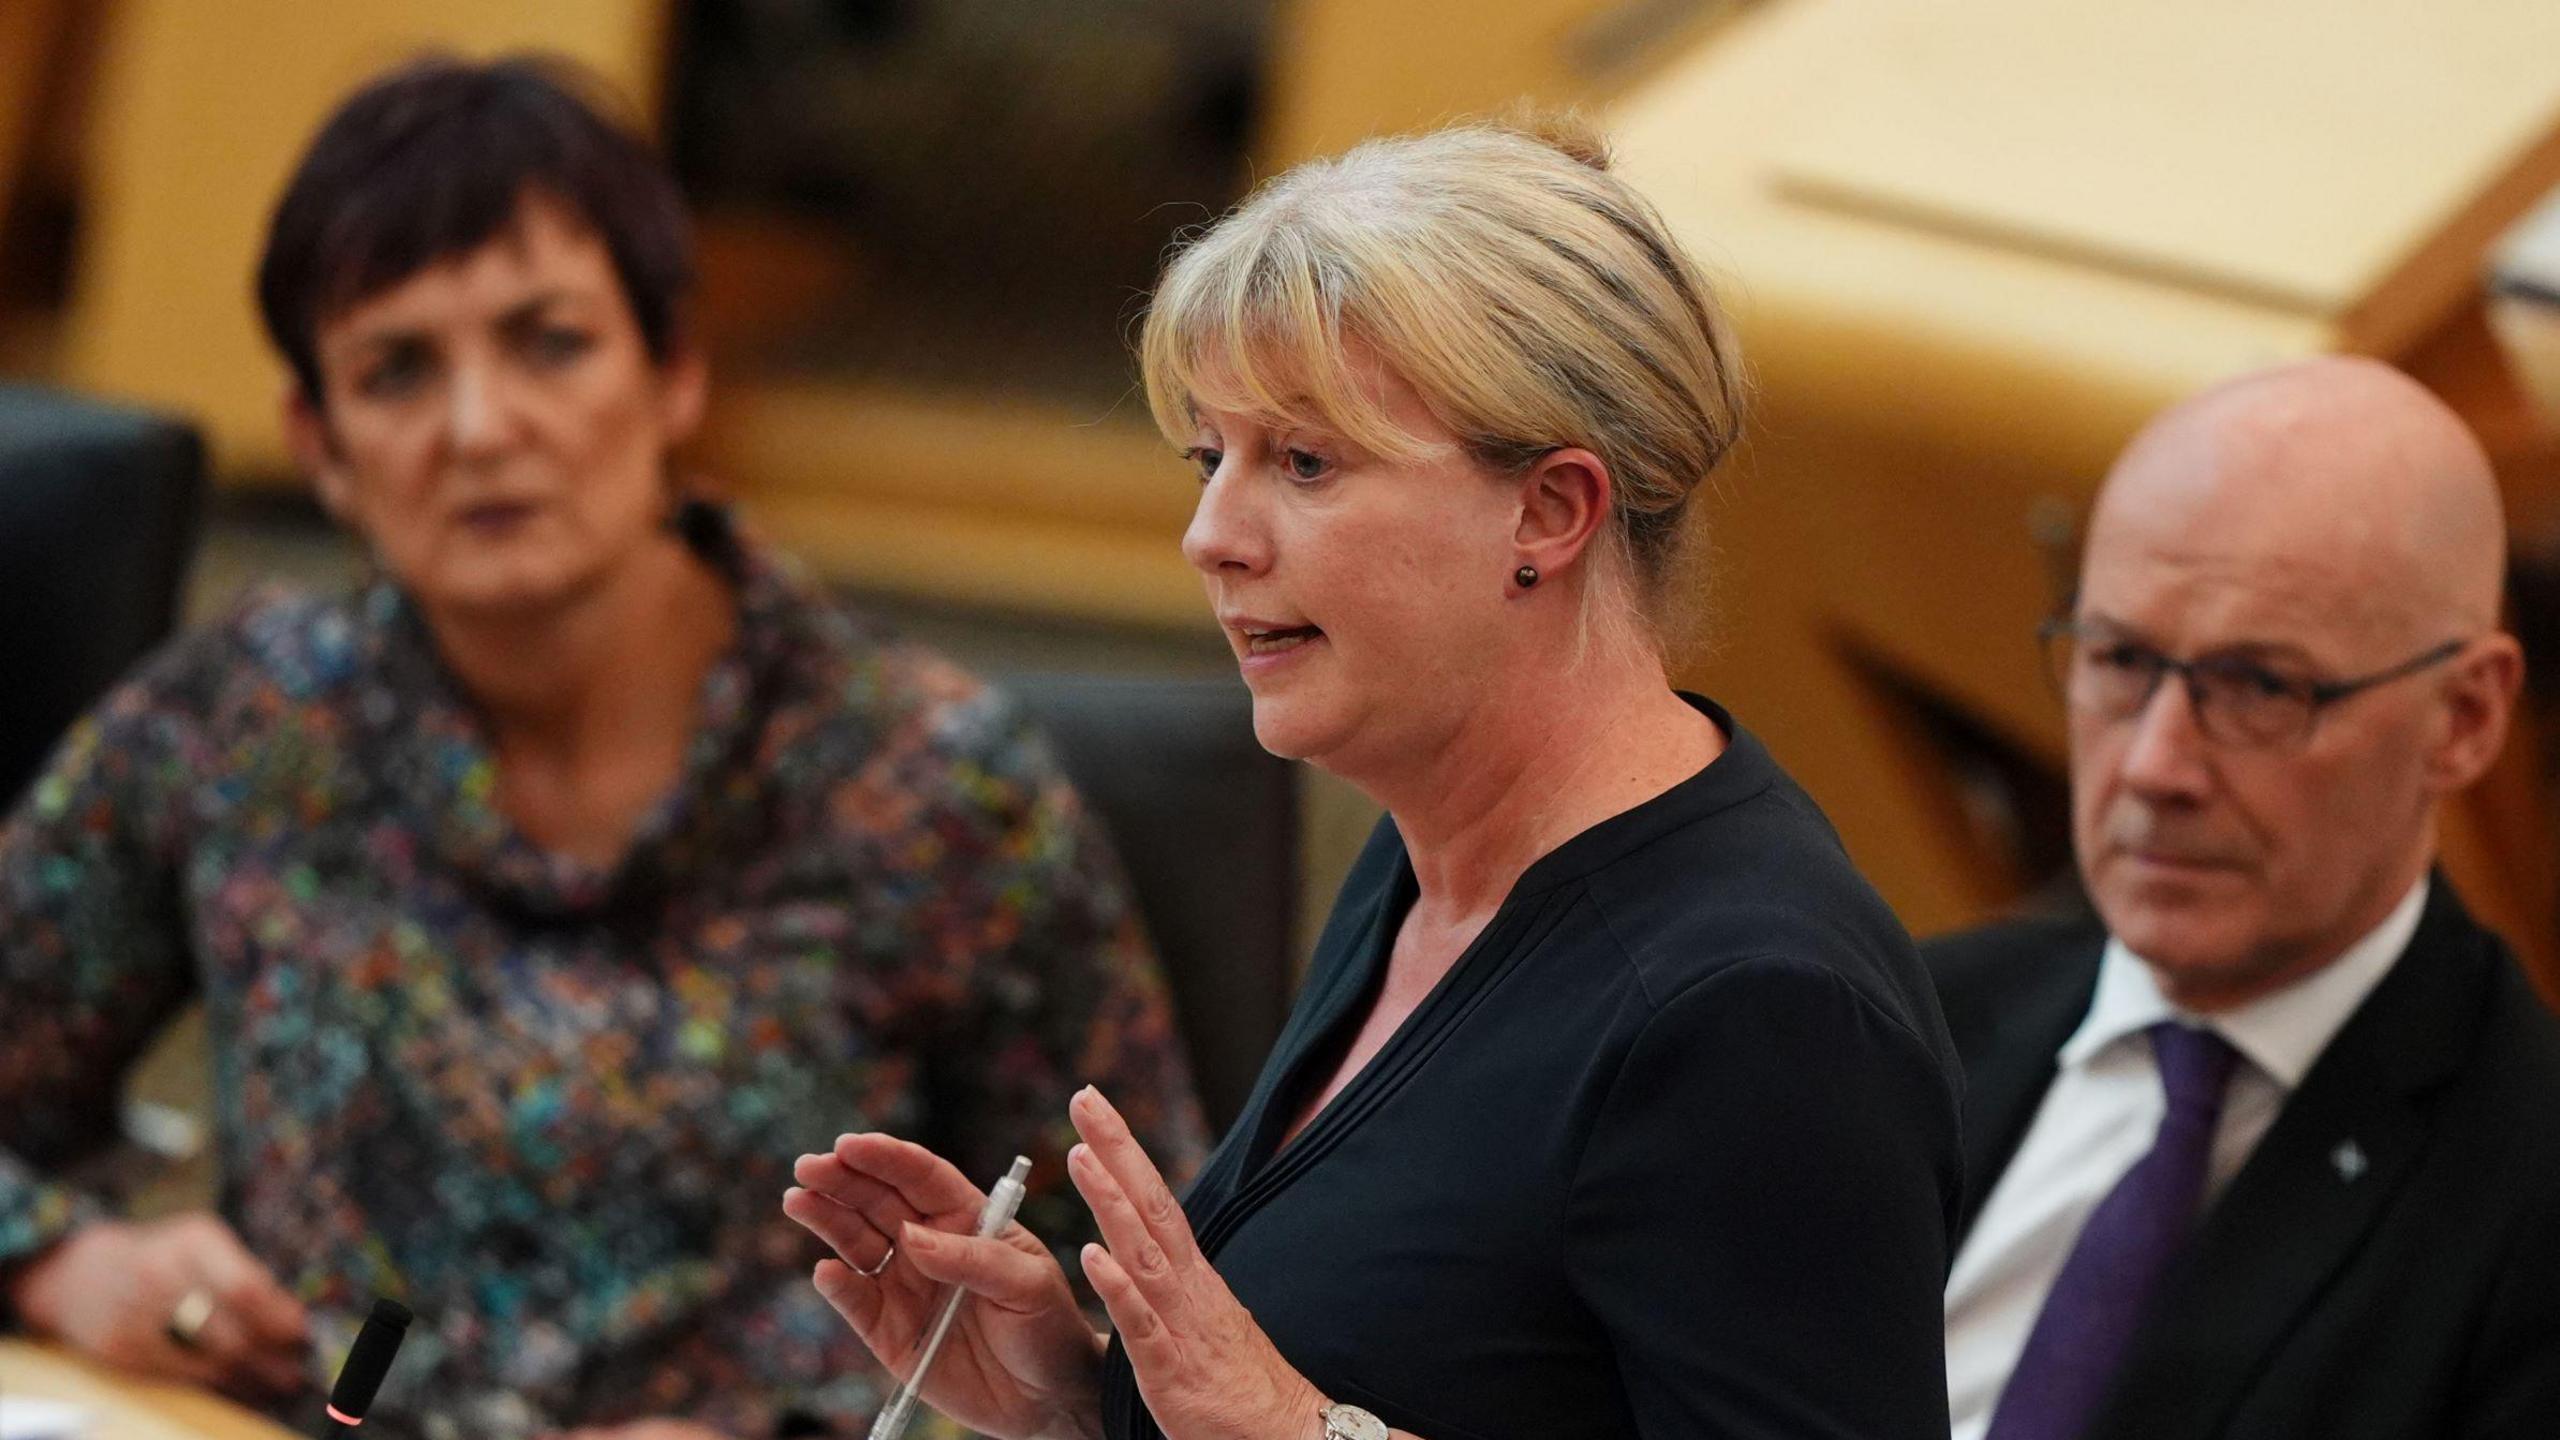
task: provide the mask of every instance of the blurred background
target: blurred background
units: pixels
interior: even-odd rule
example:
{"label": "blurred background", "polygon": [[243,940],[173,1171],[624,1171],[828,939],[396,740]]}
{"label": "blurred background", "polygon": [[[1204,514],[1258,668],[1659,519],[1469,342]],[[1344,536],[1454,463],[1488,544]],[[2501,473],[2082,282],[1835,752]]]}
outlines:
{"label": "blurred background", "polygon": [[[2540,687],[2503,767],[2449,822],[2446,860],[2473,905],[2560,995],[2553,679],[2560,676],[2560,135],[2560,4],[2492,0],[1186,0],[7,0],[0,4],[0,383],[56,388],[169,417],[200,434],[209,485],[173,604],[199,618],[259,577],[343,578],[358,565],[289,469],[276,416],[282,375],[254,325],[247,279],[273,194],[318,119],[358,80],[421,49],[566,51],[607,76],[665,144],[700,218],[715,413],[691,460],[771,538],[913,632],[988,670],[1232,681],[1232,666],[1176,546],[1195,488],[1146,421],[1126,343],[1165,244],[1282,167],[1369,136],[1531,101],[1589,107],[1635,178],[1724,282],[1757,376],[1755,436],[1703,512],[1705,625],[1682,679],[1732,704],[1815,793],[1905,921],[1924,934],[2070,890],[2059,721],[2031,637],[2071,584],[2080,518],[2111,454],[2158,407],[2229,374],[2298,355],[2349,350],[2397,362],[2469,416],[2500,466],[2516,553],[2515,611]],[[1372,815],[1355,795],[1301,775],[1281,861],[1300,941]]]}

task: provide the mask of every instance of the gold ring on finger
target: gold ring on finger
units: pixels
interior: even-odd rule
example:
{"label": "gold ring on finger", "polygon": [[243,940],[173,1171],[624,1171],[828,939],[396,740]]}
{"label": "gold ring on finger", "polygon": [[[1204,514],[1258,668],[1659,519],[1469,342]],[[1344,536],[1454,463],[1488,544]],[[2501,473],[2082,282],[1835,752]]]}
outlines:
{"label": "gold ring on finger", "polygon": [[164,1326],[167,1337],[177,1346],[191,1351],[200,1348],[202,1332],[216,1310],[216,1301],[211,1291],[200,1286],[187,1290],[174,1305]]}

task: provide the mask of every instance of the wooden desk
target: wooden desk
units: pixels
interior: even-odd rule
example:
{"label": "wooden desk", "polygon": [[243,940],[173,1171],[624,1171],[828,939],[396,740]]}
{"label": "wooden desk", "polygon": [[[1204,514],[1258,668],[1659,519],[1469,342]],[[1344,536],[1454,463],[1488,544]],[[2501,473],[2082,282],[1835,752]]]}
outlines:
{"label": "wooden desk", "polygon": [[0,1396],[50,1399],[76,1404],[89,1413],[83,1440],[296,1440],[292,1432],[207,1392],[121,1376],[51,1347],[18,1340],[0,1339]]}

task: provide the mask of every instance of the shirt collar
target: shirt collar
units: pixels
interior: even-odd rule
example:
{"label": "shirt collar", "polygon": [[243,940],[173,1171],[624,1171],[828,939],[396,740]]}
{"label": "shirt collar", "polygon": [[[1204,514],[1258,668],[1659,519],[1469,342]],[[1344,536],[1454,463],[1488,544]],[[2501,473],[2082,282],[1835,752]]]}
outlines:
{"label": "shirt collar", "polygon": [[419,819],[420,837],[444,867],[532,914],[551,917],[591,914],[621,899],[656,895],[706,862],[751,853],[772,817],[764,729],[784,702],[796,660],[834,636],[840,649],[854,643],[846,637],[842,615],[791,565],[748,535],[727,509],[706,502],[686,501],[671,522],[686,544],[729,582],[738,608],[735,636],[701,680],[681,777],[642,817],[620,859],[605,867],[534,845],[496,806],[497,763],[481,713],[444,664],[422,613],[388,573],[377,573],[359,601],[377,674],[362,712],[381,737],[374,765]]}
{"label": "shirt collar", "polygon": [[2107,942],[2090,1012],[2059,1053],[2059,1063],[2068,1069],[2083,1066],[2106,1049],[2167,1019],[2213,1028],[2257,1068],[2288,1091],[2296,1087],[2321,1052],[2406,949],[2419,924],[2430,884],[2424,875],[2385,919],[2331,962],[2292,985],[2226,1012],[2204,1018],[2180,1010],[2162,993],[2150,967],[2112,935]]}

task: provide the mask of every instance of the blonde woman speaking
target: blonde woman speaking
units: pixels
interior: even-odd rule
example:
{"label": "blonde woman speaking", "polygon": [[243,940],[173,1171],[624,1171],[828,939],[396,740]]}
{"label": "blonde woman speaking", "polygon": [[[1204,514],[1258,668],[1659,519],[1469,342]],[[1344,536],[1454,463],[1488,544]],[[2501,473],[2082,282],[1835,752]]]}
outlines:
{"label": "blonde woman speaking", "polygon": [[815,1284],[889,1368],[904,1375],[946,1283],[975,1295],[929,1380],[931,1403],[1003,1440],[1348,1440],[1619,1436],[1943,1437],[1946,1420],[1939,1295],[1959,1181],[1955,1072],[1945,1031],[1908,940],[1811,803],[1731,713],[1668,684],[1663,633],[1690,497],[1736,440],[1741,378],[1714,301],[1697,270],[1587,137],[1472,127],[1374,143],[1280,176],[1178,253],[1155,296],[1142,347],[1156,419],[1197,466],[1201,496],[1185,544],[1252,691],[1260,741],[1353,781],[1389,811],[1343,886],[1296,1009],[1237,1125],[1179,1204],[1110,1104],[1092,1089],[1074,1099],[1070,1170],[1107,1240],[1081,1256],[1117,1334],[1096,1335],[1037,1239],[1020,1227],[976,1240],[977,1186],[925,1149],[878,1133],[801,1160],[785,1209],[834,1248]]}

